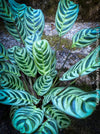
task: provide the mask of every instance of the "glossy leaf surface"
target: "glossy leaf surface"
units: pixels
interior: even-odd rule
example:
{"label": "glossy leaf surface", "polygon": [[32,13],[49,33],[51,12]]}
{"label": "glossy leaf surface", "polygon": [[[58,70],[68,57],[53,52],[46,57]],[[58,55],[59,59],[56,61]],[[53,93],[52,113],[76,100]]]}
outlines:
{"label": "glossy leaf surface", "polygon": [[8,53],[3,44],[1,42],[0,44],[0,61],[8,60],[9,58],[8,57]]}
{"label": "glossy leaf surface", "polygon": [[51,118],[50,118],[46,120],[38,130],[39,131],[37,131],[33,134],[49,134],[47,133],[52,134],[58,134],[58,128],[55,120]]}
{"label": "glossy leaf surface", "polygon": [[19,133],[26,133],[30,134],[28,133],[33,133],[41,124],[43,120],[44,116],[44,112],[38,108],[37,108],[34,106],[24,106],[26,107],[22,107],[18,109],[15,111],[11,111],[11,113],[14,112],[12,119],[12,124],[16,130],[17,129],[19,131],[21,132]]}
{"label": "glossy leaf surface", "polygon": [[59,79],[62,81],[66,81],[74,79],[80,76],[86,75],[98,69],[99,67],[100,69],[100,46],[99,46],[87,56],[83,59],[81,60],[71,67],[68,71],[64,73],[62,78]]}
{"label": "glossy leaf surface", "polygon": [[49,43],[45,40],[42,40],[34,42],[33,47],[33,53],[34,61],[37,67],[38,71],[41,75],[45,75],[50,74],[51,66],[51,49]]}
{"label": "glossy leaf surface", "polygon": [[0,89],[0,102],[1,104],[12,105],[19,106],[26,105],[30,105],[31,104],[32,105],[33,104],[33,100],[31,95],[25,91],[8,89]]}
{"label": "glossy leaf surface", "polygon": [[72,47],[78,47],[79,48],[84,47],[90,45],[97,40],[100,36],[100,27],[99,29],[95,28],[94,29],[90,28],[88,29],[83,29],[76,33],[73,37],[73,42]]}
{"label": "glossy leaf surface", "polygon": [[83,91],[78,88],[73,87],[69,87],[67,88],[56,96],[52,97],[52,101],[55,106],[60,110],[64,112],[69,115],[73,116],[73,117],[81,119],[81,118],[85,118],[91,115],[95,109],[96,108],[97,98],[97,94],[99,94],[99,101],[100,99],[100,90],[93,91],[87,92]]}
{"label": "glossy leaf surface", "polygon": [[25,46],[31,57],[32,59],[33,57],[33,50],[32,52],[33,44],[34,42],[40,40],[39,36],[37,35],[39,34],[33,34],[28,36],[27,36],[25,40]]}
{"label": "glossy leaf surface", "polygon": [[53,79],[49,76],[40,76],[35,82],[33,86],[33,88],[39,96],[42,96],[47,93],[50,89],[52,85]]}
{"label": "glossy leaf surface", "polygon": [[36,77],[34,76],[37,74],[37,70],[35,64],[33,60],[30,56],[25,48],[22,48],[18,47],[15,51],[14,55],[15,59],[16,62],[18,66],[21,70],[22,72],[28,76]]}
{"label": "glossy leaf surface", "polygon": [[56,14],[55,20],[56,28],[58,32],[59,36],[62,36],[66,34],[72,27],[76,20],[78,15],[79,9],[78,5],[73,2],[74,1],[66,0],[60,0],[60,2],[59,2]]}
{"label": "glossy leaf surface", "polygon": [[51,117],[56,120],[58,128],[61,128],[59,129],[63,128],[67,128],[70,124],[70,120],[65,113],[64,113],[59,110],[54,106],[49,104],[49,105],[46,106],[42,109],[45,111],[46,115]]}
{"label": "glossy leaf surface", "polygon": [[4,73],[6,74],[1,75],[0,80],[0,84],[2,88],[12,89],[17,90],[24,90],[24,86],[22,82],[19,77],[13,74],[9,73]]}
{"label": "glossy leaf surface", "polygon": [[9,2],[11,6],[11,7],[15,14],[17,14],[21,21],[25,27],[26,31],[26,35],[28,35],[26,36],[34,34],[36,33],[41,37],[42,34],[44,29],[44,16],[41,10],[39,9],[34,9],[29,6],[27,6],[24,4],[20,4],[16,2],[13,0],[9,0]]}
{"label": "glossy leaf surface", "polygon": [[0,62],[0,73],[6,73],[4,72],[8,73],[12,73],[14,75],[21,76],[19,71],[18,67],[14,65],[7,62]]}

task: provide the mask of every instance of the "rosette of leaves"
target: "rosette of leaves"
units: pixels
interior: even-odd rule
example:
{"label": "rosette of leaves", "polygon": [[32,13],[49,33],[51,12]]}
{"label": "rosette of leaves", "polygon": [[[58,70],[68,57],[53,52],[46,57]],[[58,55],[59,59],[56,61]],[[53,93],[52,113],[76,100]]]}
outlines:
{"label": "rosette of leaves", "polygon": [[[100,90],[98,89],[94,91],[85,92],[85,91],[73,86],[63,87],[56,87],[57,84],[62,81],[69,81],[90,73],[100,68],[100,46],[96,46],[96,47],[91,53],[71,67],[68,71],[63,74],[63,75],[59,80],[59,74],[56,70],[56,54],[54,50],[50,46],[49,42],[45,39],[41,40],[42,35],[44,27],[44,16],[41,10],[34,9],[23,4],[18,3],[13,0],[8,0],[8,4],[5,0],[0,0],[0,16],[4,21],[6,27],[10,34],[18,41],[22,42],[24,46],[15,46],[6,50],[2,43],[0,43],[0,103],[2,104],[11,105],[10,116],[13,127],[21,133],[48,134],[58,134],[58,129],[67,128],[70,124],[70,120],[67,114],[76,118],[81,119],[85,118],[91,115],[96,108],[97,101],[100,102]],[[60,0],[58,6],[55,19],[56,28],[60,37],[67,33],[72,27],[74,23],[77,18],[79,9],[77,4],[69,0]],[[96,41],[99,37],[99,28],[89,29],[84,29],[75,34],[73,38],[73,43],[72,47],[84,47],[89,45]]]}

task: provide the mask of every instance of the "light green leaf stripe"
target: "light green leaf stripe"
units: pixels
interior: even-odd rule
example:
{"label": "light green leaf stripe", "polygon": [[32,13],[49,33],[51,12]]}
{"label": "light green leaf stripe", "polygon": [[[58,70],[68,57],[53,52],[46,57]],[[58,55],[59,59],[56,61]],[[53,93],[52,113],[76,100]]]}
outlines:
{"label": "light green leaf stripe", "polygon": [[6,74],[1,75],[0,80],[0,84],[2,88],[5,88],[17,90],[24,90],[24,86],[22,82],[19,77],[13,74],[9,73],[4,73]]}
{"label": "light green leaf stripe", "polygon": [[54,87],[56,88],[51,88],[51,89],[44,97],[43,102],[43,106],[47,105],[51,100],[52,98],[53,97],[60,93],[64,88],[65,87]]}
{"label": "light green leaf stripe", "polygon": [[79,9],[78,5],[73,2],[69,0],[60,0],[60,2],[59,2],[56,14],[55,21],[56,28],[59,35],[60,36],[62,36],[66,34],[72,27],[77,18],[79,10]]}
{"label": "light green leaf stripe", "polygon": [[46,75],[50,74],[51,68],[51,49],[49,44],[47,40],[39,40],[41,41],[37,41],[33,43],[33,53],[34,61],[36,65],[38,72],[42,75]]}
{"label": "light green leaf stripe", "polygon": [[7,89],[0,89],[0,102],[1,104],[12,105],[18,106],[27,105],[32,105],[33,104],[33,100],[31,95],[28,93],[24,91],[19,90]]}
{"label": "light green leaf stripe", "polygon": [[8,56],[11,63],[17,65],[15,61],[14,54],[15,49],[19,47],[20,46],[14,46],[8,49]]}
{"label": "light green leaf stripe", "polygon": [[49,119],[48,115],[49,116],[56,120],[58,128],[61,128],[59,129],[63,128],[67,128],[70,124],[70,120],[65,113],[64,113],[59,110],[54,106],[50,104],[46,106],[43,108],[43,109]]}
{"label": "light green leaf stripe", "polygon": [[16,48],[16,49],[14,53],[15,60],[18,66],[21,70],[22,72],[28,76],[36,77],[34,76],[37,74],[37,70],[35,64],[33,60],[30,56],[25,48],[21,48],[20,47]]}
{"label": "light green leaf stripe", "polygon": [[0,61],[8,60],[9,58],[8,57],[8,53],[3,44],[1,42],[0,44]]}
{"label": "light green leaf stripe", "polygon": [[97,40],[100,36],[100,28],[93,28],[95,29],[90,28],[88,29],[83,29],[76,33],[73,37],[73,41],[72,48],[76,47],[80,48],[83,47],[90,45]]}
{"label": "light green leaf stripe", "polygon": [[52,54],[51,63],[51,67],[50,76],[53,78],[55,78],[56,74],[57,76],[56,65],[56,54],[54,50],[52,50]]}
{"label": "light green leaf stripe", "polygon": [[18,76],[22,76],[21,75],[20,73],[19,70],[16,65],[11,64],[7,62],[0,62],[0,73],[6,73],[4,72],[9,73],[11,73]]}
{"label": "light green leaf stripe", "polygon": [[[54,105],[60,110],[64,112],[69,115],[74,116],[72,117],[78,118],[80,119],[85,118],[91,115],[96,108],[97,95],[99,94],[100,97],[100,90],[93,91],[87,92],[85,92],[77,88],[77,89],[75,88],[74,90],[74,87],[69,87],[67,88],[58,95],[53,97],[52,96],[52,101],[53,105]],[[100,102],[100,98],[99,96],[99,100]]]}
{"label": "light green leaf stripe", "polygon": [[18,3],[14,0],[8,0],[10,7],[12,11],[15,15],[18,14],[21,19],[21,16],[24,16],[20,13],[23,13],[23,10],[26,10],[24,9],[28,7],[24,4],[20,4]]}
{"label": "light green leaf stripe", "polygon": [[26,37],[26,28],[25,30],[24,26],[18,17],[17,15],[14,21],[15,22],[10,23],[6,21],[5,24],[5,26],[9,33],[18,41],[24,43],[22,44],[26,43],[24,41]]}
{"label": "light green leaf stripe", "polygon": [[59,79],[62,81],[66,81],[74,79],[79,77],[80,76],[86,75],[98,69],[99,67],[100,69],[100,46],[99,46],[87,56],[83,59],[78,62],[74,65],[66,72],[64,73],[62,78]]}
{"label": "light green leaf stripe", "polygon": [[41,37],[44,29],[44,23],[45,25],[44,20],[44,16],[41,10],[39,9],[37,9],[37,10],[30,7],[27,7],[27,8],[24,15],[24,24],[27,29],[27,35],[32,35],[34,33],[35,34],[36,32],[39,36],[40,37]]}
{"label": "light green leaf stripe", "polygon": [[4,19],[6,21],[10,22],[14,22],[14,17],[11,11],[11,10],[7,4],[5,0],[0,0],[0,18]]}
{"label": "light green leaf stripe", "polygon": [[44,16],[41,10],[39,9],[34,9],[29,6],[27,6],[24,4],[20,4],[16,2],[13,0],[9,0],[9,2],[13,11],[17,14],[18,14],[18,16],[22,22],[26,29],[27,36],[30,35],[37,33],[41,38],[44,28],[44,24],[45,24],[44,20]]}
{"label": "light green leaf stripe", "polygon": [[12,124],[14,127],[15,128],[21,133],[25,133],[27,134],[32,133],[40,126],[43,121],[44,116],[44,112],[38,108],[37,108],[34,106],[24,106],[26,107],[22,107],[15,111],[11,111],[11,113],[14,112],[12,119]]}
{"label": "light green leaf stripe", "polygon": [[34,42],[40,40],[39,36],[37,35],[39,34],[33,34],[28,36],[27,36],[25,40],[25,46],[31,57],[32,59],[33,57],[33,50],[32,52],[33,44]]}
{"label": "light green leaf stripe", "polygon": [[52,85],[53,79],[49,76],[40,76],[36,81],[34,85],[33,84],[33,88],[38,95],[41,96],[42,96],[47,93],[50,89]]}
{"label": "light green leaf stripe", "polygon": [[39,131],[37,131],[33,134],[49,134],[47,133],[52,134],[58,134],[58,128],[55,120],[51,118],[50,118],[46,120],[38,130]]}

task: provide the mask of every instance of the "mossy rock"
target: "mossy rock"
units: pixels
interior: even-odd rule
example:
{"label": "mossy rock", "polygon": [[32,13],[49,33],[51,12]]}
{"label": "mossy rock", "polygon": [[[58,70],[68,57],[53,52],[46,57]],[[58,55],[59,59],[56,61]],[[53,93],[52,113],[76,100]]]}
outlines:
{"label": "mossy rock", "polygon": [[60,50],[69,49],[70,50],[71,49],[72,41],[68,39],[61,38],[60,40],[60,37],[58,35],[48,36],[44,34],[43,33],[42,39],[46,39],[49,43],[51,46],[51,47],[55,47],[57,49],[55,50]]}

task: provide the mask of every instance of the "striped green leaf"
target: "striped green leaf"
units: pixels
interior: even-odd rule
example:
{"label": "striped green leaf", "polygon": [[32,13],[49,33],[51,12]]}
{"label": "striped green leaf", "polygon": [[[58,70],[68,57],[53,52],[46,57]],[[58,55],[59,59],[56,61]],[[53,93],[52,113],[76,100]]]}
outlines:
{"label": "striped green leaf", "polygon": [[36,33],[41,37],[42,34],[44,29],[44,16],[41,10],[39,9],[34,9],[30,7],[25,5],[26,4],[20,4],[16,2],[13,0],[9,0],[9,2],[13,11],[17,14],[18,14],[18,16],[22,22],[25,27],[27,35],[27,36],[29,35],[33,35],[31,34]]}
{"label": "striped green leaf", "polygon": [[33,47],[33,53],[34,61],[37,67],[38,72],[42,75],[45,75],[50,74],[51,68],[51,49],[49,43],[48,44],[47,40],[42,40],[34,42]]}
{"label": "striped green leaf", "polygon": [[53,79],[52,80],[51,76],[40,76],[36,81],[33,86],[33,88],[35,91],[39,96],[43,96],[45,94],[49,91],[52,85]]}
{"label": "striped green leaf", "polygon": [[73,2],[69,0],[60,0],[59,5],[58,3],[58,8],[56,14],[55,20],[56,28],[58,32],[59,36],[62,36],[66,34],[72,27],[77,18],[79,10],[79,9],[78,5]]}
{"label": "striped green leaf", "polygon": [[14,17],[11,11],[11,10],[6,2],[6,0],[0,0],[0,18],[4,19],[6,21],[10,22],[14,22]]}
{"label": "striped green leaf", "polygon": [[5,24],[5,26],[9,33],[18,41],[24,43],[22,44],[26,43],[24,41],[27,35],[26,34],[26,29],[25,29],[23,24],[18,17],[17,15],[14,21],[15,22],[10,23],[6,21]]}
{"label": "striped green leaf", "polygon": [[50,76],[53,78],[55,78],[56,74],[57,76],[56,65],[56,54],[54,50],[52,50],[51,63],[51,67]]}
{"label": "striped green leaf", "polygon": [[10,73],[11,73],[18,76],[22,76],[21,75],[18,68],[16,68],[18,67],[14,65],[7,62],[0,62],[0,73],[5,73],[3,72]]}
{"label": "striped green leaf", "polygon": [[58,128],[55,120],[51,118],[50,118],[46,120],[38,130],[39,131],[37,131],[33,134],[58,134]]}
{"label": "striped green leaf", "polygon": [[32,50],[33,44],[34,42],[40,40],[39,36],[37,35],[39,34],[33,34],[28,36],[27,36],[25,40],[25,46],[31,57],[32,58],[33,58],[33,54]]}
{"label": "striped green leaf", "polygon": [[47,105],[51,100],[53,96],[55,96],[59,93],[65,88],[63,87],[54,87],[56,88],[51,88],[51,89],[44,97],[43,102],[43,106]]}
{"label": "striped green leaf", "polygon": [[11,63],[17,65],[15,61],[14,54],[15,48],[16,50],[18,46],[14,46],[8,49],[8,56]]}
{"label": "striped green leaf", "polygon": [[99,101],[100,99],[100,90],[90,91],[91,92],[86,92],[74,87],[69,87],[67,88],[63,91],[57,95],[53,97],[52,98],[52,103],[60,110],[64,112],[69,115],[73,116],[73,117],[81,119],[81,118],[85,118],[91,115],[95,109],[96,107],[97,96],[99,93]]}
{"label": "striped green leaf", "polygon": [[10,7],[12,11],[15,15],[18,14],[20,18],[20,19],[24,17],[20,17],[24,15],[20,14],[24,11],[22,10],[26,10],[24,9],[28,7],[24,4],[20,4],[18,3],[14,0],[8,0]]}
{"label": "striped green leaf", "polygon": [[31,95],[25,91],[18,90],[8,89],[0,89],[0,102],[1,104],[12,105],[18,106],[27,105],[32,105],[34,101],[35,100],[33,100]]}
{"label": "striped green leaf", "polygon": [[83,59],[78,62],[74,65],[66,72],[64,73],[62,78],[60,78],[61,81],[65,81],[74,79],[80,76],[86,75],[98,69],[99,67],[100,69],[100,46],[99,46],[87,56]]}
{"label": "striped green leaf", "polygon": [[49,116],[56,120],[58,128],[61,128],[59,129],[63,128],[67,128],[70,124],[70,120],[65,113],[64,113],[59,110],[54,106],[50,104],[46,106],[43,108],[43,109],[47,116],[48,117]]}
{"label": "striped green leaf", "polygon": [[73,48],[76,47],[80,48],[83,47],[90,45],[97,40],[100,36],[100,28],[93,28],[95,29],[90,28],[88,29],[83,29],[76,33],[73,37],[73,42],[72,46]]}
{"label": "striped green leaf", "polygon": [[43,100],[42,106],[44,106],[48,104],[51,100],[51,96],[53,96],[49,93],[51,92],[47,93],[47,94],[42,97],[44,97]]}
{"label": "striped green leaf", "polygon": [[34,76],[37,74],[37,70],[35,64],[33,60],[30,56],[25,48],[21,48],[19,47],[15,50],[14,54],[15,60],[18,66],[21,70],[22,72],[28,76],[36,77]]}
{"label": "striped green leaf", "polygon": [[1,42],[0,44],[0,61],[8,60],[9,58],[8,57],[8,53],[3,44]]}
{"label": "striped green leaf", "polygon": [[1,74],[0,80],[0,84],[2,88],[5,88],[19,90],[24,90],[24,86],[22,82],[19,77],[10,73],[6,73],[2,75]]}
{"label": "striped green leaf", "polygon": [[5,26],[8,31],[16,40],[21,41],[24,43],[24,41],[26,37],[26,31],[21,21],[19,20],[18,15],[13,14],[14,12],[13,13],[11,9],[5,0],[1,0],[0,3],[0,17],[4,20],[5,24]]}
{"label": "striped green leaf", "polygon": [[32,133],[42,124],[44,116],[44,112],[40,109],[35,107],[36,106],[24,106],[26,107],[22,107],[15,111],[11,111],[11,113],[14,112],[13,115],[12,119],[12,123],[13,127],[19,131],[20,133],[24,133],[27,134]]}

